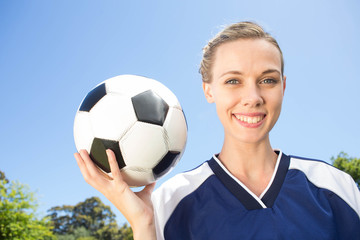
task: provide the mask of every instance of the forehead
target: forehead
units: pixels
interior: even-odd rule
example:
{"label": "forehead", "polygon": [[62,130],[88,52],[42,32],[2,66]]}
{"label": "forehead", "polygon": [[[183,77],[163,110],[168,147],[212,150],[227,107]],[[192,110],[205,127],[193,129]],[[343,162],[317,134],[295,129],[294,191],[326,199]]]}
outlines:
{"label": "forehead", "polygon": [[225,43],[217,47],[215,54],[215,57],[212,68],[213,74],[214,77],[227,71],[238,71],[246,73],[261,72],[265,71],[269,69],[275,69],[281,72],[281,58],[279,50],[275,46],[269,42],[263,39],[241,39]]}

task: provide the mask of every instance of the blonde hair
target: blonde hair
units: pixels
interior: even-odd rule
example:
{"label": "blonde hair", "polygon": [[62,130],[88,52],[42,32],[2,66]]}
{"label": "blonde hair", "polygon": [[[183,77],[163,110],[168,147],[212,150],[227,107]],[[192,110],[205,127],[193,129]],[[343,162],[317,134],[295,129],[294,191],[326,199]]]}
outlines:
{"label": "blonde hair", "polygon": [[214,57],[217,47],[224,43],[240,39],[263,39],[274,45],[278,49],[280,53],[281,61],[281,73],[283,76],[284,68],[284,64],[283,55],[281,50],[276,40],[268,33],[264,31],[262,27],[255,23],[251,22],[241,22],[230,25],[220,32],[212,39],[208,43],[203,49],[203,56],[200,67],[199,72],[201,73],[203,82],[211,82],[212,78],[211,74],[211,70],[214,59]]}

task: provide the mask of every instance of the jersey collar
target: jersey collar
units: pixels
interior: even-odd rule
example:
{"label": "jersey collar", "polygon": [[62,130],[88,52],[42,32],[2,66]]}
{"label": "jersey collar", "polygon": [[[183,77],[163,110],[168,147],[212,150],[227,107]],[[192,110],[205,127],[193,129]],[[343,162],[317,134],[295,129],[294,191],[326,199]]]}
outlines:
{"label": "jersey collar", "polygon": [[249,210],[268,208],[272,207],[280,190],[285,178],[289,165],[290,161],[290,157],[284,154],[279,150],[275,150],[275,152],[278,156],[273,175],[267,187],[262,194],[258,197],[251,191],[240,181],[230,173],[217,157],[214,154],[213,158],[208,161],[210,167],[215,174],[220,180],[235,197]]}

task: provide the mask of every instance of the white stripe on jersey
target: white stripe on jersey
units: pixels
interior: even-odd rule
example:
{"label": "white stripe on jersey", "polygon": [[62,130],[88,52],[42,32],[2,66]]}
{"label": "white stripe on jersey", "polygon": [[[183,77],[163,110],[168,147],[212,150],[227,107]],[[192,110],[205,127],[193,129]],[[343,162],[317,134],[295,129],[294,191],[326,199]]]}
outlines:
{"label": "white stripe on jersey", "polygon": [[[152,195],[152,199],[154,210],[156,229],[157,239],[164,239],[164,228],[166,223],[176,207],[182,199],[188,195],[193,192],[209,177],[214,174],[207,162],[206,162],[197,168],[191,171],[179,174],[167,181],[158,188]],[[164,188],[167,190],[165,191],[161,190]]]}
{"label": "white stripe on jersey", "polygon": [[335,193],[342,199],[357,213],[360,219],[360,195],[359,190],[352,178],[348,174],[341,171],[334,167],[323,162],[293,157],[291,157],[289,169],[296,169],[301,171],[305,174],[309,181],[313,183],[317,187],[329,190]]}

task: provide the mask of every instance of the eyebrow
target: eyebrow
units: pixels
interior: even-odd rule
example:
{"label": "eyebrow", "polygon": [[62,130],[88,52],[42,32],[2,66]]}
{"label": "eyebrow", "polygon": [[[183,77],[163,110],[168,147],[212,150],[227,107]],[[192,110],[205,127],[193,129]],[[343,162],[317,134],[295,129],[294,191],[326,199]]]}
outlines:
{"label": "eyebrow", "polygon": [[[269,69],[264,71],[263,71],[261,75],[272,73],[274,73],[274,72],[279,74],[280,75],[281,75],[280,71],[276,69]],[[239,71],[232,70],[227,72],[226,72],[221,75],[220,77],[222,77],[227,74],[243,75],[243,73]]]}
{"label": "eyebrow", "polygon": [[223,77],[224,75],[231,74],[239,75],[243,75],[243,73],[239,71],[229,71],[224,73],[219,77]]}
{"label": "eyebrow", "polygon": [[276,69],[269,69],[265,71],[261,74],[267,74],[276,72],[277,73],[280,75],[281,75],[280,71],[279,71]]}

